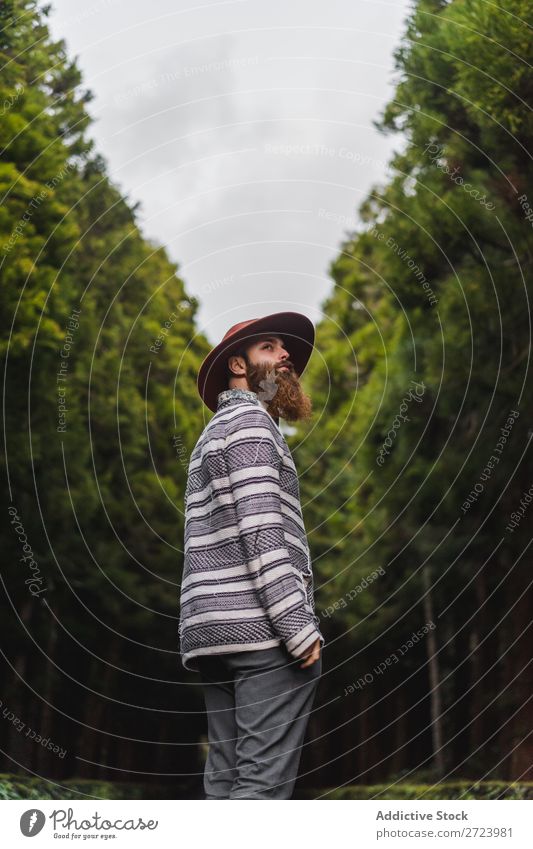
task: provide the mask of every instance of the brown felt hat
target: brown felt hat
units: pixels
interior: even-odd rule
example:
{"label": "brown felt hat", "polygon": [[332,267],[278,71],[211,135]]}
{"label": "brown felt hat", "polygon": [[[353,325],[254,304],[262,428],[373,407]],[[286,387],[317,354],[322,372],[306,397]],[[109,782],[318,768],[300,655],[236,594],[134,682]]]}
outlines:
{"label": "brown felt hat", "polygon": [[243,346],[251,343],[256,335],[269,332],[273,334],[283,336],[291,361],[298,376],[302,374],[312,353],[315,336],[315,330],[312,321],[304,315],[296,312],[281,312],[234,324],[225,334],[221,342],[212,349],[201,364],[198,376],[197,385],[200,396],[210,410],[216,412],[219,393],[228,388],[226,369],[228,357]]}

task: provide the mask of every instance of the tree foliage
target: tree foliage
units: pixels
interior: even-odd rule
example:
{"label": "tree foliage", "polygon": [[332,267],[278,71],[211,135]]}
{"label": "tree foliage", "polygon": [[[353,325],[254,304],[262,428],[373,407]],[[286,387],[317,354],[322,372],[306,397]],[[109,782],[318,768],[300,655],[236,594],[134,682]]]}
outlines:
{"label": "tree foliage", "polygon": [[[68,750],[65,762],[33,743],[14,725],[1,727],[10,769],[45,767],[47,774],[99,775],[110,751],[140,768],[160,758],[163,773],[173,765],[171,747],[160,747],[156,756],[139,740],[176,739],[174,723],[161,727],[161,705],[189,705],[191,689],[175,690],[179,678],[177,621],[183,533],[183,499],[188,455],[195,442],[202,406],[195,387],[196,373],[209,343],[195,331],[196,300],[187,294],[175,263],[140,233],[134,209],[108,177],[106,164],[86,134],[91,122],[85,107],[92,95],[81,88],[81,72],[67,56],[64,43],[51,40],[46,21],[48,10],[26,0],[15,0],[2,7],[0,98],[4,112],[0,126],[0,177],[3,200],[0,213],[2,346],[6,421],[3,464],[12,511],[4,524],[4,665],[8,676],[2,699],[9,712]],[[192,744],[185,757],[196,768],[196,746]]]}
{"label": "tree foliage", "polygon": [[[343,699],[340,710],[350,729],[369,742],[341,760],[347,775],[365,781],[426,766],[434,775],[492,773],[505,778],[532,777],[526,700],[532,681],[527,666],[532,603],[528,520],[509,532],[507,525],[532,483],[526,457],[532,417],[531,374],[531,228],[522,199],[532,203],[530,70],[533,56],[528,4],[418,0],[396,54],[397,88],[377,124],[384,133],[401,133],[402,146],[392,159],[390,180],[374,187],[359,210],[362,230],[346,240],[330,270],[336,287],[326,302],[316,341],[326,361],[313,360],[306,380],[320,414],[318,426],[297,435],[298,463],[306,472],[302,484],[317,579],[317,598],[339,688],[368,674],[368,681]],[[436,624],[434,649],[424,639],[383,672],[375,672],[427,619],[429,610]],[[437,748],[431,734],[436,705],[442,740]],[[359,592],[360,583],[379,568],[384,572]]]}

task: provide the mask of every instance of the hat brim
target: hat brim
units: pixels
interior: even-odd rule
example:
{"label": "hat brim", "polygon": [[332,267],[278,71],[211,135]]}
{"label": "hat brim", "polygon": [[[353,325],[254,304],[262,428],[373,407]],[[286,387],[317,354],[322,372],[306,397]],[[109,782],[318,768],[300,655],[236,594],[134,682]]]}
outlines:
{"label": "hat brim", "polygon": [[277,335],[282,335],[296,373],[301,377],[313,350],[315,335],[315,329],[311,320],[302,314],[294,312],[282,312],[262,317],[250,323],[211,350],[201,365],[198,375],[197,386],[200,396],[206,405],[212,412],[216,412],[219,393],[227,388],[226,363],[232,352],[253,340],[258,333],[271,332]]}

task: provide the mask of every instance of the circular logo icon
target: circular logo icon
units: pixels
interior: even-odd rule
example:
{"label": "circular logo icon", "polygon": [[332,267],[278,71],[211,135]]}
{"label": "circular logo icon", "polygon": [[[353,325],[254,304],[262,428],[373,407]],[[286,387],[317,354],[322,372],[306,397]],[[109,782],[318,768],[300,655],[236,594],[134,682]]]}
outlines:
{"label": "circular logo icon", "polygon": [[20,819],[20,828],[23,835],[30,837],[34,836],[40,832],[45,824],[46,818],[43,812],[37,809],[30,809],[23,813]]}

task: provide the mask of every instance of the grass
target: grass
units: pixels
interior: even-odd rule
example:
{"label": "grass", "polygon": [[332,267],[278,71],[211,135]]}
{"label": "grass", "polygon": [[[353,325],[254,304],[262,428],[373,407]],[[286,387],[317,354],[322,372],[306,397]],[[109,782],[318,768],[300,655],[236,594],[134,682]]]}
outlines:
{"label": "grass", "polygon": [[329,789],[302,789],[295,798],[307,799],[360,800],[376,799],[393,800],[449,800],[454,799],[469,800],[511,799],[516,800],[533,799],[533,782],[480,781],[463,779],[436,784],[395,783],[371,785],[352,785]]}
{"label": "grass", "polygon": [[[483,800],[498,799],[533,800],[533,782],[480,781],[463,779],[438,784],[424,783],[396,783],[369,785],[351,785],[338,788],[298,788],[293,795],[293,799],[358,800],[380,799],[389,800]],[[0,800],[19,799],[38,800],[53,799],[62,800],[91,798],[104,799],[203,799],[202,787],[192,788],[188,785],[170,784],[163,785],[100,781],[92,779],[79,779],[57,780],[6,774],[0,774]]]}

